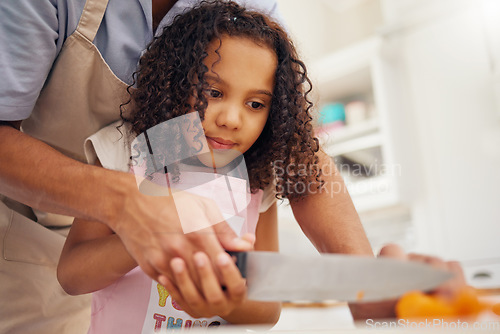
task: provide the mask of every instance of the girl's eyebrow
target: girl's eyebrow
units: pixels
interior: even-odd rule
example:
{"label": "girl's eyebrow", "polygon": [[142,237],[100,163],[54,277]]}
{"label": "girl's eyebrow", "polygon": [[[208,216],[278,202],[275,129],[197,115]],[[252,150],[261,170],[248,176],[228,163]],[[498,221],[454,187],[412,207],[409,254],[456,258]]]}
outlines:
{"label": "girl's eyebrow", "polygon": [[270,91],[266,90],[259,90],[255,91],[255,93],[260,94],[268,95],[269,97],[273,97],[273,95]]}
{"label": "girl's eyebrow", "polygon": [[224,81],[218,76],[212,75],[207,73],[204,75],[206,79],[209,79],[219,83],[224,83]]}
{"label": "girl's eyebrow", "polygon": [[[226,84],[226,82],[222,79],[220,77],[209,74],[205,74],[205,78],[208,80],[211,80],[217,83],[224,84]],[[259,94],[267,95],[271,97],[273,97],[273,95],[271,91],[267,90],[255,90],[254,93]]]}

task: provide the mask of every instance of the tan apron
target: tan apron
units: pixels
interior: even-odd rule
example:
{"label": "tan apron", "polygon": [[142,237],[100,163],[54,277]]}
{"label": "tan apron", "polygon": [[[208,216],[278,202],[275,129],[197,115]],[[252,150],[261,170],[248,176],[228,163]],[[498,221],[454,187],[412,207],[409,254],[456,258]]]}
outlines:
{"label": "tan apron", "polygon": [[[36,219],[31,209],[0,195],[0,250],[2,255],[0,259],[0,333],[48,333],[52,334],[69,333],[74,334],[87,333],[90,316],[90,295],[75,297],[67,296],[58,283],[56,277],[56,266],[65,238],[58,227],[71,224],[73,218],[36,212]],[[87,0],[76,31],[67,39],[54,65],[37,102],[31,117],[22,123],[22,131],[47,143],[65,154],[78,160],[84,161],[83,144],[86,137],[119,118],[119,105],[127,100],[126,84],[116,77],[92,43],[100,25],[109,0]]]}

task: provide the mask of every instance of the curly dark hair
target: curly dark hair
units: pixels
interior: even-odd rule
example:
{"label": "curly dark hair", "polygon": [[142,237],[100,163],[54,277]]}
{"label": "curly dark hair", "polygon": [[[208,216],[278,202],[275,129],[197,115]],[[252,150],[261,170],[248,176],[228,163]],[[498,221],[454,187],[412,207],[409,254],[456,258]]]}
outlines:
{"label": "curly dark hair", "polygon": [[[194,109],[198,111],[202,121],[208,102],[203,92],[209,87],[204,77],[208,69],[203,62],[207,55],[207,47],[211,41],[218,40],[221,44],[221,36],[243,37],[268,47],[276,53],[278,61],[275,77],[275,85],[268,120],[260,136],[254,144],[244,155],[252,191],[263,189],[275,180],[276,186],[277,198],[299,199],[308,193],[294,185],[301,183],[311,189],[311,184],[318,190],[323,184],[320,167],[317,167],[319,144],[313,133],[311,112],[313,105],[307,95],[313,90],[304,63],[299,59],[295,48],[287,34],[280,25],[261,13],[248,10],[232,1],[204,1],[198,6],[176,17],[171,25],[165,27],[161,35],[155,37],[140,60],[138,71],[134,74],[135,88],[129,89],[133,111],[128,117],[122,108],[122,119],[131,124],[132,132],[137,135],[162,122],[187,113]],[[278,175],[276,161],[286,168],[286,172]],[[194,106],[188,102],[195,100]]]}

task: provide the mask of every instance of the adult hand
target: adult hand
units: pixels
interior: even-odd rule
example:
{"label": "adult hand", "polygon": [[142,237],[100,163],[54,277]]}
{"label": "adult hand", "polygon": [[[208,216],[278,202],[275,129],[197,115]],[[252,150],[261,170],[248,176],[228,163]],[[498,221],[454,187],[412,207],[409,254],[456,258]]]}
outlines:
{"label": "adult hand", "polygon": [[171,260],[170,265],[173,271],[177,284],[175,285],[167,279],[164,283],[164,286],[173,299],[182,309],[195,318],[203,317],[224,316],[228,314],[244,301],[246,294],[246,285],[244,280],[228,254],[222,253],[217,256],[217,261],[216,265],[220,272],[222,277],[223,289],[210,263],[208,256],[202,252],[196,252],[193,257],[196,268],[201,281],[201,290],[196,287],[189,274],[184,260],[180,258],[175,258]]}
{"label": "adult hand", "polygon": [[[175,193],[174,196],[150,196],[142,194],[135,185],[130,191],[123,206],[124,210],[117,222],[111,227],[120,237],[128,251],[145,273],[155,280],[164,285],[168,283],[175,285],[177,276],[173,271],[170,263],[173,258],[180,258],[184,260],[190,275],[198,288],[202,288],[193,259],[194,252],[202,251],[208,255],[209,263],[214,264],[214,273],[219,274],[216,264],[217,257],[226,250],[237,251],[247,251],[253,248],[254,237],[247,235],[240,239],[223,219],[215,204],[209,199],[184,192]],[[233,262],[233,269],[237,270]]]}
{"label": "adult hand", "polygon": [[[461,266],[456,261],[444,261],[437,257],[411,253],[407,254],[400,246],[393,244],[389,244],[380,249],[379,256],[384,257],[388,257],[405,261],[415,261],[425,263],[439,269],[449,271],[455,274],[453,278],[444,283],[429,293],[436,294],[447,297],[452,297],[457,294],[460,290],[466,286],[464,275]],[[395,309],[398,299],[378,302],[362,302],[349,304],[354,320],[385,318],[396,318]]]}

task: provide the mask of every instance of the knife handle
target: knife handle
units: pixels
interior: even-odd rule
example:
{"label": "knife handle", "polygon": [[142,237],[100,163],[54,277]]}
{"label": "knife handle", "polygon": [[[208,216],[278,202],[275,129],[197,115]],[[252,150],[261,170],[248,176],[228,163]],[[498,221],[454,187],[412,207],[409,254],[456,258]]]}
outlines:
{"label": "knife handle", "polygon": [[246,278],[246,274],[247,252],[226,251],[231,257],[234,261],[241,274],[243,278]]}

